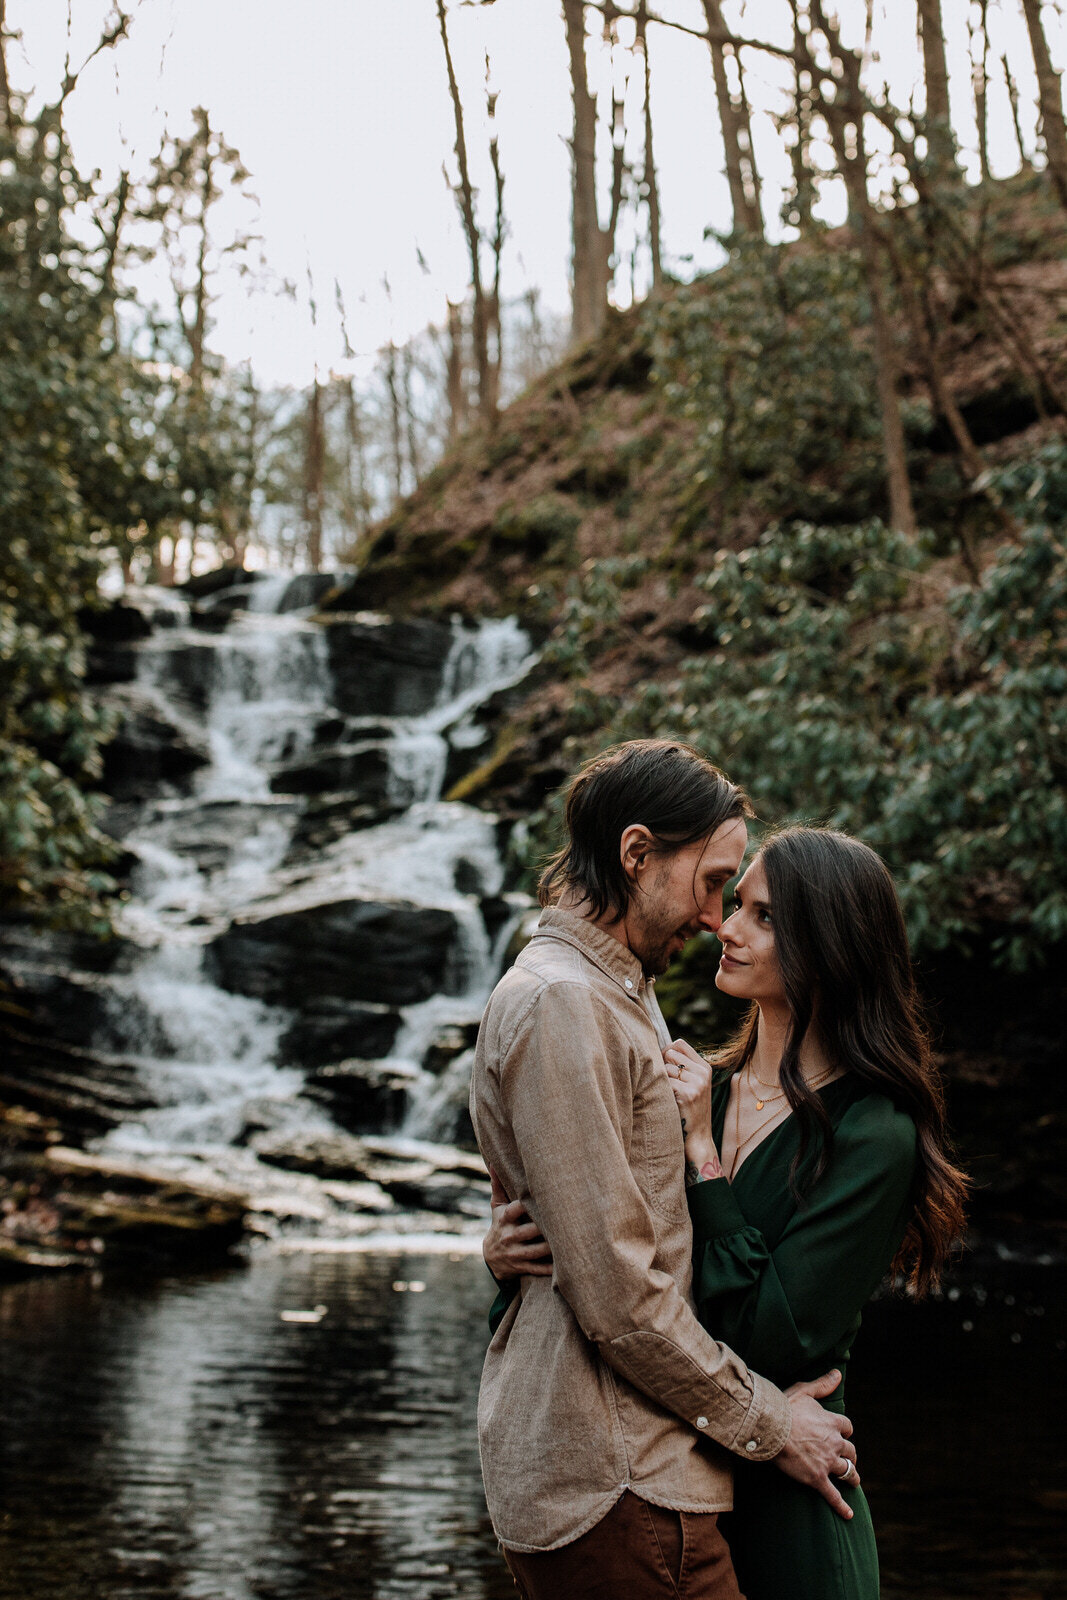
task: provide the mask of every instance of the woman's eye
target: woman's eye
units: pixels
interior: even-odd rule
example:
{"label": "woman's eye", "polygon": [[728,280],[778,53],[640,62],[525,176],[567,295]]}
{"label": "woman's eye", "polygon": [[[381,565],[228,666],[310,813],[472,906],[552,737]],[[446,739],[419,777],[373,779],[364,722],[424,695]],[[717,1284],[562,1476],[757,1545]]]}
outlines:
{"label": "woman's eye", "polygon": [[769,924],[771,923],[771,914],[769,910],[765,908],[761,908],[759,915],[759,920],[764,923]]}
{"label": "woman's eye", "polygon": [[740,910],[742,902],[739,896],[735,894],[731,900],[732,909],[736,911]]}

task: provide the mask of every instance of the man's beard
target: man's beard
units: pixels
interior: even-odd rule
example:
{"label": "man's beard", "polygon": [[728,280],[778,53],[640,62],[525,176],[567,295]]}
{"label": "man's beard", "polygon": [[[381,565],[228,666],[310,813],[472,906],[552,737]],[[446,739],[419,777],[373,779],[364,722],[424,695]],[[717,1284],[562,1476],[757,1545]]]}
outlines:
{"label": "man's beard", "polygon": [[657,977],[663,974],[684,946],[672,948],[680,938],[686,942],[698,930],[674,925],[668,929],[661,921],[653,921],[640,931],[640,948],[635,948],[634,952],[640,960],[646,977]]}

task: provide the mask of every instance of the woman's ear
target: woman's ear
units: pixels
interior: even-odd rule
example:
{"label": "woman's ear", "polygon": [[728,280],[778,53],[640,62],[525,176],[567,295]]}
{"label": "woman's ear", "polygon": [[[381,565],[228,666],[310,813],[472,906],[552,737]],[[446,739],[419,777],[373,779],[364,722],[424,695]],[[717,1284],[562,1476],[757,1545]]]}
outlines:
{"label": "woman's ear", "polygon": [[631,824],[624,829],[620,839],[620,862],[627,878],[636,881],[650,857],[654,843],[653,835],[643,824]]}

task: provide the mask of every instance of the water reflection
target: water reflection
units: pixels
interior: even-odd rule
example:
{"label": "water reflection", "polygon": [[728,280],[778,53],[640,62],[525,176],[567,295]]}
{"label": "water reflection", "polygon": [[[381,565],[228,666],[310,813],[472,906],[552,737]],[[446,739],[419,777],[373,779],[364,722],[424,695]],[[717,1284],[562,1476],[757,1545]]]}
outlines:
{"label": "water reflection", "polygon": [[[311,1256],[261,1258],[248,1270],[152,1284],[92,1284],[86,1279],[26,1283],[0,1290],[0,1597],[4,1600],[85,1600],[86,1596],[171,1600],[515,1600],[485,1516],[473,1423],[488,1294],[484,1268],[471,1257]],[[880,1528],[886,1598],[1064,1595],[1063,1442],[1055,1401],[1062,1394],[1063,1340],[1046,1273],[1032,1289],[996,1290],[931,1307],[879,1305],[869,1313],[851,1386],[851,1407],[860,1422],[865,1476]],[[282,1314],[324,1308],[319,1320],[284,1320]]]}

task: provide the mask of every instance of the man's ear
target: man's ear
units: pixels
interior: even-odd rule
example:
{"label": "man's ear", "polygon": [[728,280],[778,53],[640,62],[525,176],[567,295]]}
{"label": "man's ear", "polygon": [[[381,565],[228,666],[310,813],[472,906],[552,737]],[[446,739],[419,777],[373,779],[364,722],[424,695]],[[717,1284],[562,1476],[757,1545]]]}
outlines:
{"label": "man's ear", "polygon": [[628,879],[635,881],[648,863],[655,843],[654,836],[643,824],[631,824],[624,829],[620,838],[620,860],[624,873]]}

